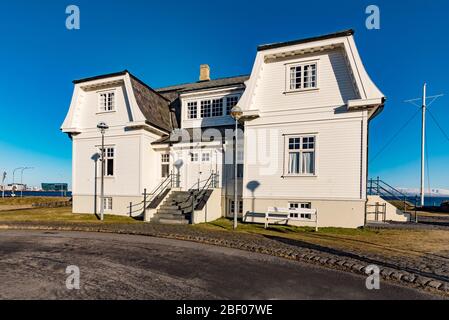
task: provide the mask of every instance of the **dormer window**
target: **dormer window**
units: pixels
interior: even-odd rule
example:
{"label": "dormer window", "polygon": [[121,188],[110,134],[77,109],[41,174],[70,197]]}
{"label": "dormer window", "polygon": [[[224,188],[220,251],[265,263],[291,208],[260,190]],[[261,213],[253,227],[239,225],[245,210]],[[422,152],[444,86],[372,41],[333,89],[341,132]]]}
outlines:
{"label": "dormer window", "polygon": [[315,89],[318,87],[317,82],[317,62],[309,63],[304,63],[292,65],[289,65],[287,69],[289,82],[289,88],[288,86],[289,91],[294,91],[311,89]]}
{"label": "dormer window", "polygon": [[115,94],[114,90],[109,92],[100,92],[99,95],[99,111],[102,112],[110,112],[115,111]]}

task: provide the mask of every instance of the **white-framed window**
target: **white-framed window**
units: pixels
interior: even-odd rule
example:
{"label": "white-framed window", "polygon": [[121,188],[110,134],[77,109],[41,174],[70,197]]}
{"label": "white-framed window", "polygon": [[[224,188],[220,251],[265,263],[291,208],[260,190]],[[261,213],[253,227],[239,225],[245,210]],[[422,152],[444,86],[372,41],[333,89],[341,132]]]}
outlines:
{"label": "white-framed window", "polygon": [[[105,147],[104,152],[104,171],[105,176],[112,177],[114,176],[114,164],[115,152],[115,148],[113,147]],[[102,153],[102,149],[100,147],[100,154]]]}
{"label": "white-framed window", "polygon": [[309,202],[290,202],[289,204],[289,208],[292,209],[297,209],[301,208],[302,209],[311,209],[311,203]]}
{"label": "white-framed window", "polygon": [[210,160],[210,154],[209,152],[205,152],[203,153],[202,154],[202,162],[209,162]]}
{"label": "white-framed window", "polygon": [[103,207],[104,211],[112,211],[113,207],[113,201],[112,197],[107,197],[103,198]]}
{"label": "white-framed window", "polygon": [[170,154],[162,154],[161,157],[161,176],[162,178],[166,178],[169,176],[170,164]]}
{"label": "white-framed window", "polygon": [[190,119],[196,119],[198,115],[197,104],[197,102],[195,101],[191,102],[188,102],[187,105],[187,118]]}
{"label": "white-framed window", "polygon": [[201,118],[206,118],[211,117],[211,101],[209,100],[205,100],[201,101],[201,114],[200,112]]}
{"label": "white-framed window", "polygon": [[223,115],[223,100],[222,98],[220,99],[213,99],[212,102],[212,112],[211,116],[214,117],[224,116]]}
{"label": "white-framed window", "polygon": [[115,111],[115,91],[110,91],[106,92],[100,92],[98,97],[99,101],[99,108],[98,108],[100,112],[110,112]]}
{"label": "white-framed window", "polygon": [[233,107],[236,106],[239,100],[239,97],[237,96],[230,96],[226,98],[226,115],[230,115],[230,113]]}
{"label": "white-framed window", "polygon": [[[239,206],[238,209],[238,213],[242,214],[243,212],[243,201],[241,200],[238,201]],[[234,208],[235,202],[234,200],[230,200],[230,214],[233,214],[234,212]]]}
{"label": "white-framed window", "polygon": [[286,156],[287,162],[286,164],[287,170],[286,174],[291,175],[316,175],[316,136],[308,135],[306,136],[287,136],[286,151]]}
{"label": "white-framed window", "polygon": [[191,162],[198,162],[199,158],[198,153],[191,153],[190,156]]}
{"label": "white-framed window", "polygon": [[[311,209],[311,203],[309,202],[290,202],[289,204],[289,208],[292,209]],[[312,220],[312,215],[307,213],[290,213],[290,218],[299,218]]]}
{"label": "white-framed window", "polygon": [[287,65],[288,86],[288,90],[291,91],[311,89],[314,89],[318,87],[317,77],[318,67],[317,62],[307,62],[309,63],[304,63],[292,65]]}

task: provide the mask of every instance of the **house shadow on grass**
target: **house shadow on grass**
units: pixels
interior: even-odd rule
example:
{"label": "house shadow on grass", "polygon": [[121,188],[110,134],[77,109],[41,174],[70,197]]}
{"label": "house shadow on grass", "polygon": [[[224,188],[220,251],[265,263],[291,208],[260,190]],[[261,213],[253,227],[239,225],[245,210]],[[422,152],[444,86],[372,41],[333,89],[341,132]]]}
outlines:
{"label": "house shadow on grass", "polygon": [[408,267],[404,267],[397,264],[372,258],[354,253],[349,252],[337,249],[327,247],[303,241],[268,235],[262,235],[267,239],[289,245],[298,249],[304,248],[305,249],[310,249],[318,252],[319,253],[325,253],[335,255],[342,259],[347,258],[354,259],[360,261],[362,265],[366,266],[370,265],[374,265],[381,266],[404,271],[412,273],[418,275],[431,278],[436,279],[443,281],[449,281],[449,276],[444,276],[433,273],[426,272],[415,268]]}

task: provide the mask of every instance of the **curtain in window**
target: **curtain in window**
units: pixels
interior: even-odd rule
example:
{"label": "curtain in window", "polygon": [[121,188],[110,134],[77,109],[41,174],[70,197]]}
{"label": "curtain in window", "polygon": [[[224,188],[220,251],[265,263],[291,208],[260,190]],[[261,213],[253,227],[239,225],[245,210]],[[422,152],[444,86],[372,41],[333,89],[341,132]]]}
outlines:
{"label": "curtain in window", "polygon": [[289,155],[289,173],[292,174],[298,174],[299,172],[299,160],[300,162],[299,152],[290,152]]}
{"label": "curtain in window", "polygon": [[314,153],[312,152],[303,152],[302,155],[302,173],[307,174],[314,174]]}

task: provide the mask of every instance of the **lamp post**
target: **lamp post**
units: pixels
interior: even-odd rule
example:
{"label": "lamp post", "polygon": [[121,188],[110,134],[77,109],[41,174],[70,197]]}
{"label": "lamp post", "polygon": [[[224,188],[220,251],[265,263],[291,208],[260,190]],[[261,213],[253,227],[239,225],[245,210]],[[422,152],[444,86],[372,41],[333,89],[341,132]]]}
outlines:
{"label": "lamp post", "polygon": [[22,199],[23,195],[23,172],[26,170],[35,169],[32,167],[25,167],[21,168],[21,194],[20,196]]}
{"label": "lamp post", "polygon": [[23,167],[17,167],[19,168],[15,168],[13,171],[12,187],[11,190],[11,196],[14,196],[15,198],[15,192],[14,188],[15,180],[15,172],[19,170],[23,169]]}
{"label": "lamp post", "polygon": [[5,170],[2,174],[2,198],[6,197],[5,196],[5,187],[4,182],[6,179],[7,174]]}
{"label": "lamp post", "polygon": [[238,194],[237,196],[238,188],[238,126],[239,120],[241,117],[243,113],[240,107],[236,106],[231,109],[230,115],[235,119],[235,151],[234,174],[234,224],[233,226],[234,230],[237,229],[237,221],[239,205],[238,202]]}
{"label": "lamp post", "polygon": [[104,143],[104,139],[105,131],[109,128],[107,124],[103,122],[100,122],[97,126],[97,127],[100,131],[102,136],[101,145],[101,186],[100,193],[101,191],[100,200],[100,218],[102,222],[104,219],[104,181],[105,169],[104,160],[105,156]]}

